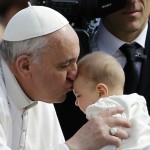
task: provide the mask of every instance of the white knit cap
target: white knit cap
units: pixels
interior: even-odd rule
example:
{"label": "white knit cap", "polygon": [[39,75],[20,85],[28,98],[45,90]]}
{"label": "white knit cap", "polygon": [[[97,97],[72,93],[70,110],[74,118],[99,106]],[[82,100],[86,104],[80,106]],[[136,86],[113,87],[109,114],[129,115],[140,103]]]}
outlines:
{"label": "white knit cap", "polygon": [[59,13],[56,11],[50,8],[43,6],[30,6],[22,10],[12,17],[12,18],[9,22],[4,32],[3,39],[7,41],[20,41],[36,37],[46,35],[53,32],[58,30],[62,28],[69,23],[67,19]]}

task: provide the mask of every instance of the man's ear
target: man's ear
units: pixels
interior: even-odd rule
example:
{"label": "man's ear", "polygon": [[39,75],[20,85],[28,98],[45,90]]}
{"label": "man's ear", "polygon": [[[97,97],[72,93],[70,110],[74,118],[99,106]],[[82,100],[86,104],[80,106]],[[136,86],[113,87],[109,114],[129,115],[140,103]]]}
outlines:
{"label": "man's ear", "polygon": [[31,58],[27,55],[22,55],[18,57],[15,63],[16,68],[18,73],[23,77],[28,77],[29,76],[31,71],[30,67],[31,63]]}
{"label": "man's ear", "polygon": [[100,98],[108,96],[108,88],[105,84],[101,83],[98,83],[96,87],[96,91],[97,91],[99,95],[99,99]]}

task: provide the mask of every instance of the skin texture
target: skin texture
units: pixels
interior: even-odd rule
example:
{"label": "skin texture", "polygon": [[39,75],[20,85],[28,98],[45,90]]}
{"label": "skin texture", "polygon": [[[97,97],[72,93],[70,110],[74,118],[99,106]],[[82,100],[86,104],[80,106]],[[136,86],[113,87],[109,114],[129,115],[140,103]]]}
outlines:
{"label": "skin texture", "polygon": [[88,105],[89,106],[91,104],[92,104],[97,100],[99,99],[99,92],[96,88],[96,85],[92,85],[95,83],[92,84],[92,81],[88,81],[88,79],[85,79],[84,76],[77,76],[76,80],[75,80],[73,85],[74,91],[74,93],[76,97],[75,105],[78,106],[79,106],[80,110],[81,109],[84,113]]}
{"label": "skin texture", "polygon": [[[72,28],[69,25],[59,30],[58,32],[52,33],[54,35],[49,35],[45,36],[46,39],[48,44],[44,47],[44,51],[41,51],[39,55],[40,55],[40,60],[38,63],[34,62],[30,56],[26,55],[21,55],[14,64],[10,64],[12,71],[16,77],[21,86],[27,95],[33,100],[38,100],[50,103],[55,103],[64,101],[66,97],[66,93],[72,90],[72,82],[75,78],[77,73],[77,67],[76,62],[79,55],[79,43],[78,38],[76,34]],[[55,38],[55,42],[51,45],[51,40],[52,40],[51,36]],[[69,36],[72,35],[71,37]]]}
{"label": "skin texture", "polygon": [[[111,127],[118,126],[131,127],[131,124],[123,119],[115,117],[112,117],[112,115],[114,115],[118,113],[122,113],[124,109],[120,108],[116,108],[118,109],[112,108],[108,110],[104,110],[103,113],[92,118],[81,128],[78,131],[71,139],[66,142],[67,145],[69,146],[70,150],[96,150],[101,148],[105,146],[106,145],[116,145],[118,148],[121,143],[121,142],[120,138],[124,138],[128,138],[128,134],[125,131],[118,128],[118,134],[114,135],[116,136],[111,136],[109,132],[110,128]],[[121,137],[119,138],[117,137]],[[86,129],[88,130],[85,130]]]}
{"label": "skin texture", "polygon": [[[36,56],[40,56],[39,62],[33,60],[32,56],[28,55],[22,55],[18,57],[15,63],[10,63],[8,64],[11,70],[15,76],[18,82],[28,97],[33,100],[37,100],[49,103],[59,103],[64,101],[66,97],[66,93],[73,89],[72,88],[73,80],[75,80],[77,73],[77,66],[76,62],[78,58],[79,54],[79,41],[77,35],[69,24],[61,29],[44,37],[48,44],[44,47],[44,51],[40,51],[40,53]],[[78,131],[73,137],[65,142],[71,150],[92,150],[100,148],[108,144],[114,144],[118,146],[121,144],[120,138],[128,138],[128,133],[122,130],[119,130],[118,135],[112,137],[109,133],[110,128],[116,126],[131,127],[131,125],[128,121],[121,119],[115,119],[111,116],[118,113],[122,113],[123,109],[119,108],[114,109],[110,109],[109,111],[104,111],[102,115],[97,116],[93,118],[89,121],[83,126]]]}
{"label": "skin texture", "polygon": [[103,22],[105,27],[113,34],[120,39],[126,41],[126,42],[130,42],[136,38],[141,32],[147,23],[150,12],[150,1],[148,0],[127,0],[127,2],[126,6],[122,9],[102,19]]}
{"label": "skin texture", "polygon": [[108,89],[106,85],[102,83],[100,83],[96,84],[91,81],[90,81],[83,76],[77,76],[76,80],[75,80],[73,85],[74,91],[74,93],[76,97],[75,105],[79,107],[81,111],[83,111],[85,113],[87,107],[92,104],[96,102],[97,100],[101,98],[109,96],[108,95]]}
{"label": "skin texture", "polygon": [[123,95],[123,91],[125,79],[125,75],[123,70],[121,66],[117,60],[115,58],[108,54],[103,52],[93,52],[81,58],[78,62],[78,73],[76,78],[73,83],[73,90],[76,97],[75,105],[80,107],[79,108],[84,112],[86,112],[86,108],[90,105],[94,103],[101,98],[102,98],[114,95]]}
{"label": "skin texture", "polygon": [[[85,113],[88,106],[94,103],[99,99],[111,95],[123,94],[123,88],[124,74],[122,68],[115,59],[109,56],[105,55],[101,52],[96,52],[85,56],[85,57],[81,58],[79,62],[78,63],[78,74],[74,82],[73,83],[73,89],[75,96],[76,94],[76,99],[75,104]],[[114,125],[114,121],[116,121],[116,117],[112,118],[111,119],[111,115],[114,113],[112,109],[107,109],[100,115],[96,116],[89,119],[89,127],[89,132],[92,132],[92,130],[96,130],[96,126],[97,122],[95,122],[97,118],[98,118],[101,124],[101,125],[100,129],[104,131],[103,134],[101,131],[100,134],[102,136],[97,135],[97,131],[96,131],[94,136],[97,137],[102,138],[101,141],[102,148],[105,144],[106,145],[114,144],[118,146],[121,144],[120,138],[119,141],[115,136],[119,136],[123,135],[127,137],[128,137],[128,133],[127,135],[118,125]],[[114,127],[118,126],[117,128],[119,132],[118,133],[118,134],[113,137],[110,134],[107,130],[109,131],[110,127]],[[82,142],[87,146],[87,149],[92,146],[91,141],[92,143],[92,136],[94,135],[89,135],[88,138],[91,139],[90,143],[86,143],[86,140]],[[114,74],[114,72],[118,72],[119,73],[118,77],[118,81],[119,87],[118,84],[117,86],[115,81],[111,82],[112,80],[116,80],[116,78]],[[111,69],[112,63],[115,69],[113,70]],[[95,121],[93,125],[90,121]],[[88,72],[89,69],[92,72]],[[106,138],[108,140],[102,140]],[[103,78],[104,74],[106,76]],[[109,141],[111,143],[106,143]],[[107,125],[104,124],[107,122]],[[106,66],[106,62],[107,60],[107,64]],[[105,119],[105,123],[103,122]],[[83,135],[85,134],[87,133],[83,133]],[[82,150],[82,148],[78,148],[80,149]]]}

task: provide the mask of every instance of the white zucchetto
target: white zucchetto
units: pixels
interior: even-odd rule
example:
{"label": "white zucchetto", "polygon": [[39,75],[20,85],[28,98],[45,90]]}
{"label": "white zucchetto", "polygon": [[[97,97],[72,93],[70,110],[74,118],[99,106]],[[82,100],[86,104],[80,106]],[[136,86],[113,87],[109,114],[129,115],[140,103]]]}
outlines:
{"label": "white zucchetto", "polygon": [[68,20],[62,15],[58,12],[48,7],[42,6],[30,6],[20,11],[12,17],[7,26],[4,32],[3,39],[7,41],[20,41],[32,38],[41,36],[46,35],[50,33],[54,32],[62,28],[66,25],[69,24]]}

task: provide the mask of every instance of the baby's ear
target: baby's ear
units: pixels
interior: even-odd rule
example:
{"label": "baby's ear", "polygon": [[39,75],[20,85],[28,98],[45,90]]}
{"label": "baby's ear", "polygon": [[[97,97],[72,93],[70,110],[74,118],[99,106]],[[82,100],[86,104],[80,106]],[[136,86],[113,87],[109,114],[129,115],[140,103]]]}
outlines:
{"label": "baby's ear", "polygon": [[108,96],[108,88],[105,84],[101,83],[98,83],[96,87],[96,91],[98,92],[99,96],[99,98],[106,97]]}

